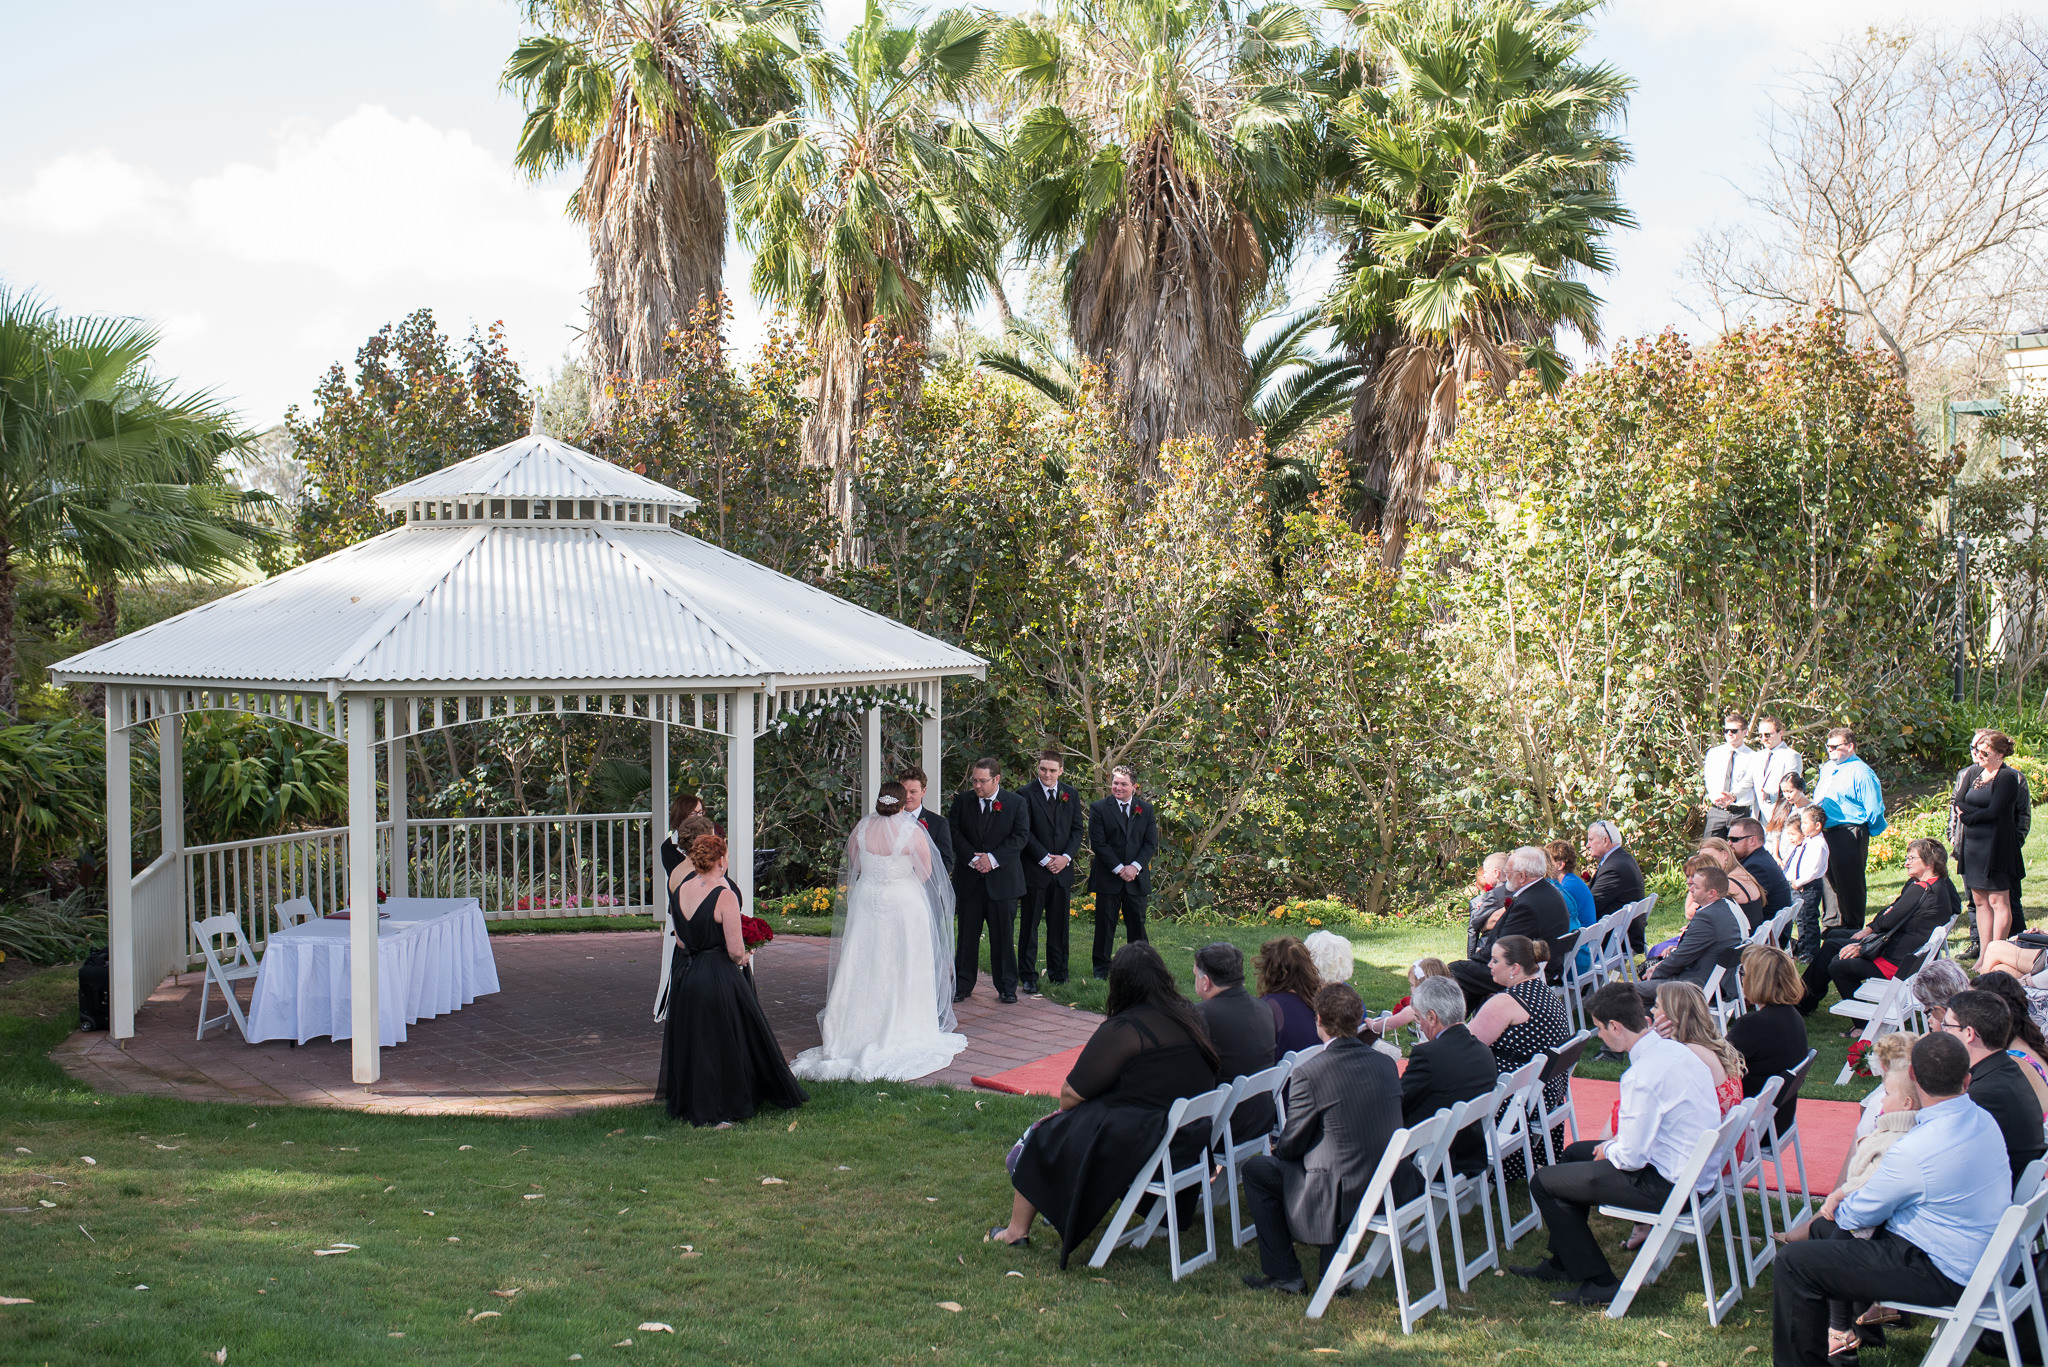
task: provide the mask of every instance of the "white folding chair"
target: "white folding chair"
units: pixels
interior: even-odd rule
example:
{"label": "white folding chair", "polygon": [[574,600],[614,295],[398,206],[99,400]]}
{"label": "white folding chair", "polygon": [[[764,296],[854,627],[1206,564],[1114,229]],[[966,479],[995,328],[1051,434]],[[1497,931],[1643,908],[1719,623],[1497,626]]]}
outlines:
{"label": "white folding chair", "polygon": [[1730,970],[1726,965],[1716,965],[1701,989],[1718,1030],[1725,1035],[1729,1022],[1742,1014],[1739,980],[1739,965],[1734,969],[1736,997],[1732,1000],[1727,996]]}
{"label": "white folding chair", "polygon": [[[1754,1099],[1748,1131],[1738,1145],[1733,1165],[1733,1188],[1745,1274],[1752,1289],[1758,1285],[1761,1272],[1774,1261],[1776,1245],[1773,1235],[1770,1193],[1764,1184],[1762,1148],[1774,1119],[1776,1103],[1785,1082],[1783,1074],[1770,1077]],[[1753,1179],[1756,1183],[1761,1213],[1761,1249],[1752,1249],[1746,1198],[1747,1186]]]}
{"label": "white folding chair", "polygon": [[[1443,1144],[1441,1162],[1430,1178],[1432,1194],[1442,1202],[1453,1245],[1452,1264],[1461,1293],[1470,1289],[1470,1280],[1485,1270],[1501,1265],[1492,1214],[1492,1166],[1484,1164],[1476,1174],[1456,1173],[1450,1155],[1451,1142]],[[1504,1080],[1490,1093],[1464,1101],[1446,1109],[1448,1134],[1452,1142],[1459,1133],[1476,1126],[1491,1132],[1498,1109],[1510,1096]],[[1481,1218],[1485,1237],[1485,1248],[1469,1262],[1465,1259],[1462,1214],[1476,1206]]]}
{"label": "white folding chair", "polygon": [[[1394,1185],[1396,1174],[1419,1156],[1433,1157],[1440,1144],[1448,1144],[1450,1113],[1447,1109],[1416,1125],[1394,1132],[1357,1210],[1321,1278],[1307,1310],[1308,1319],[1321,1319],[1338,1290],[1347,1285],[1361,1286],[1391,1264],[1396,1286],[1397,1307],[1404,1332],[1412,1334],[1414,1324],[1428,1311],[1448,1304],[1430,1183],[1419,1181],[1419,1193],[1405,1202],[1398,1201]],[[1411,1298],[1404,1248],[1411,1228],[1425,1235],[1434,1277],[1433,1289],[1418,1298]],[[1353,1265],[1368,1234],[1374,1241],[1365,1259]]]}
{"label": "white folding chair", "polygon": [[[1640,919],[1645,921],[1653,913],[1657,900],[1657,894],[1649,893],[1643,898],[1622,908],[1617,914],[1623,917],[1622,933],[1617,942],[1619,950],[1619,967],[1627,981],[1634,982],[1639,980],[1632,937],[1634,923]],[[1647,931],[1644,938],[1647,946]]]}
{"label": "white folding chair", "polygon": [[[1872,1003],[1853,998],[1835,1003],[1828,1009],[1831,1015],[1866,1021],[1857,1038],[1868,1046],[1884,1035],[1902,1029],[1913,1011],[1915,1000],[1911,992],[1912,978],[1899,977],[1885,983],[1878,1001]],[[1834,1085],[1847,1086],[1853,1075],[1853,1066],[1846,1058]]]}
{"label": "white folding chair", "polygon": [[301,896],[279,904],[274,908],[275,925],[279,929],[286,929],[318,917],[317,909],[309,898]]}
{"label": "white folding chair", "polygon": [[[1555,1143],[1554,1131],[1561,1123],[1569,1135],[1566,1143],[1575,1142],[1579,1137],[1575,1104],[1570,1085],[1576,1067],[1593,1037],[1592,1032],[1582,1030],[1569,1040],[1545,1053],[1538,1085],[1532,1093],[1532,1121],[1539,1130],[1547,1161],[1552,1164],[1559,1162],[1561,1150]],[[1564,1103],[1553,1109],[1547,1101],[1547,1085],[1561,1076],[1566,1082]]]}
{"label": "white folding chair", "polygon": [[[1749,1126],[1754,1100],[1732,1110],[1713,1131],[1702,1134],[1661,1209],[1650,1211],[1616,1205],[1599,1206],[1602,1215],[1652,1226],[1606,1312],[1608,1318],[1622,1318],[1640,1287],[1660,1276],[1677,1254],[1681,1240],[1690,1239],[1697,1245],[1709,1324],[1715,1326],[1742,1296],[1742,1275],[1734,1244],[1734,1225],[1729,1212],[1731,1182],[1725,1169],[1739,1139]],[[1716,1293],[1710,1235],[1717,1223],[1721,1231],[1729,1282],[1726,1292]]]}
{"label": "white folding chair", "polygon": [[[1575,1031],[1584,1027],[1586,1001],[1615,972],[1613,942],[1617,933],[1626,935],[1626,925],[1619,922],[1619,912],[1594,922],[1580,933],[1575,951],[1565,962],[1558,989],[1562,995],[1568,1026]],[[1584,969],[1579,968],[1578,961],[1580,951],[1586,954],[1587,963]]]}
{"label": "white folding chair", "polygon": [[2048,1343],[2048,1321],[2030,1252],[2034,1236],[2048,1216],[2048,1191],[2039,1191],[2026,1204],[2009,1204],[1967,1285],[1953,1307],[1885,1301],[1898,1310],[1945,1321],[1922,1360],[1922,1367],[1953,1367],[1971,1354],[1982,1330],[1996,1330],[2002,1335],[2011,1367],[2018,1367],[2022,1359],[2016,1329],[2022,1316],[2032,1314],[2037,1344]]}
{"label": "white folding chair", "polygon": [[1272,1130],[1262,1130],[1255,1136],[1241,1140],[1234,1138],[1231,1126],[1237,1112],[1249,1099],[1263,1096],[1272,1099],[1278,1115],[1278,1092],[1291,1069],[1283,1062],[1254,1074],[1237,1077],[1231,1085],[1231,1094],[1217,1116],[1211,1139],[1211,1149],[1222,1167],[1221,1178],[1228,1194],[1229,1220],[1227,1227],[1232,1247],[1242,1247],[1257,1237],[1254,1224],[1240,1224],[1239,1184],[1241,1163],[1250,1157],[1271,1152]]}
{"label": "white folding chair", "polygon": [[[1772,1110],[1772,1120],[1766,1131],[1768,1143],[1759,1145],[1762,1159],[1771,1164],[1780,1204],[1781,1229],[1790,1230],[1800,1220],[1807,1218],[1814,1204],[1804,1165],[1797,1108],[1798,1098],[1817,1056],[1817,1050],[1811,1050],[1797,1067],[1782,1075],[1784,1082],[1779,1096],[1780,1106]],[[1801,1201],[1796,1218],[1791,1208],[1785,1161],[1788,1145],[1797,1171]],[[1793,1118],[1790,1125],[1780,1131],[1776,1121],[1777,1109],[1789,1110]],[[1759,1170],[1759,1195],[1765,1196]]]}
{"label": "white folding chair", "polygon": [[1290,1051],[1283,1055],[1282,1062],[1292,1068],[1320,1054],[1327,1046],[1327,1041],[1303,1049]]}
{"label": "white folding chair", "polygon": [[1501,1236],[1504,1247],[1510,1249],[1525,1235],[1541,1225],[1541,1213],[1530,1196],[1529,1212],[1518,1220],[1512,1214],[1505,1171],[1505,1157],[1518,1149],[1523,1156],[1525,1179],[1532,1175],[1536,1166],[1530,1126],[1531,1092],[1539,1089],[1544,1059],[1540,1055],[1505,1077],[1496,1091],[1507,1098],[1488,1134],[1489,1161],[1501,1210]]}
{"label": "white folding chair", "polygon": [[[258,973],[258,963],[249,946],[238,919],[234,915],[220,914],[192,924],[192,931],[204,957],[205,966],[199,1005],[199,1021],[195,1039],[203,1039],[209,1026],[232,1020],[247,1041],[249,1025],[231,984],[254,979]],[[208,991],[217,987],[224,999],[225,1013],[209,1018],[206,1013]],[[215,942],[217,938],[225,940],[232,953],[227,963],[223,963]]]}
{"label": "white folding chair", "polygon": [[[1216,1116],[1229,1100],[1232,1090],[1227,1084],[1196,1097],[1176,1100],[1169,1112],[1166,1132],[1157,1149],[1133,1182],[1091,1257],[1090,1267],[1101,1268],[1115,1249],[1127,1245],[1142,1249],[1164,1222],[1167,1228],[1172,1276],[1174,1280],[1217,1259],[1217,1248],[1210,1183],[1211,1159],[1210,1139]],[[1207,1238],[1206,1250],[1184,1261],[1181,1257],[1181,1236],[1177,1198],[1182,1191],[1199,1187],[1201,1195],[1202,1216]],[[1202,1137],[1202,1147],[1194,1161],[1184,1168],[1174,1168],[1171,1150],[1173,1140],[1184,1129],[1197,1129]],[[1139,1205],[1148,1195],[1157,1198],[1158,1204],[1141,1227],[1129,1227]]]}

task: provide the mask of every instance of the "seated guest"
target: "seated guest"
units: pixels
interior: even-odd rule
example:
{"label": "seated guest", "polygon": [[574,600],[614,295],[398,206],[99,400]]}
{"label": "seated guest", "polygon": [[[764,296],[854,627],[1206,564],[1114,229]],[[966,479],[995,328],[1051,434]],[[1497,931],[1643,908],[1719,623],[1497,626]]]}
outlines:
{"label": "seated guest", "polygon": [[2039,1103],[2020,1066],[2005,1052],[2012,1036],[2011,1016],[2004,1002],[1988,991],[1968,990],[1949,998],[1939,1028],[1965,1046],[1969,1064],[1968,1097],[1992,1117],[2003,1137],[2012,1180],[2047,1149]]}
{"label": "seated guest", "polygon": [[1720,1115],[1708,1069],[1686,1046],[1663,1038],[1652,1029],[1641,997],[1626,983],[1610,983],[1592,996],[1587,1007],[1604,1046],[1630,1058],[1622,1078],[1616,1134],[1603,1142],[1580,1141],[1567,1147],[1557,1165],[1542,1168],[1530,1180],[1530,1190],[1548,1231],[1550,1255],[1542,1264],[1510,1267],[1516,1275],[1576,1285],[1554,1298],[1555,1303],[1603,1306],[1611,1302],[1620,1284],[1588,1223],[1593,1209],[1608,1203],[1653,1210],[1660,1208],[1702,1137],[1718,1128]]}
{"label": "seated guest", "polygon": [[1576,873],[1577,855],[1568,841],[1554,840],[1543,847],[1551,862],[1551,880],[1564,897],[1569,911],[1571,929],[1582,930],[1592,925],[1598,918],[1590,889]]}
{"label": "seated guest", "polygon": [[1912,984],[1913,995],[1929,1020],[1938,1020],[1948,1000],[1956,993],[1968,989],[1971,985],[1967,972],[1951,959],[1939,958],[1927,964],[1914,976]]}
{"label": "seated guest", "polygon": [[[1968,1073],[1967,1051],[1954,1037],[1933,1033],[1914,1044],[1910,1068],[1919,1103],[1918,1122],[1895,1142],[1860,1189],[1830,1194],[1805,1241],[1779,1250],[1773,1294],[1773,1363],[1778,1367],[1845,1367],[1854,1363],[1859,1334],[1852,1325],[1858,1304],[1885,1299],[1939,1306],[1953,1305],[1973,1274],[2012,1195],[1998,1124],[1964,1092]],[[1870,1238],[1846,1237],[1868,1229]]]}
{"label": "seated guest", "polygon": [[[1349,984],[1323,986],[1314,999],[1318,1032],[1329,1046],[1291,1071],[1285,1089],[1285,1123],[1270,1155],[1253,1156],[1241,1169],[1245,1195],[1257,1230],[1261,1272],[1243,1276],[1247,1287],[1299,1294],[1307,1290],[1294,1243],[1298,1240],[1319,1248],[1319,1279],[1366,1191],[1391,1137],[1401,1127],[1400,1086],[1395,1063],[1358,1039],[1363,1003]],[[1393,1179],[1395,1200],[1405,1202],[1421,1191],[1421,1176],[1411,1165],[1403,1163]]]}
{"label": "seated guest", "polygon": [[1844,1001],[1854,996],[1861,984],[1871,978],[1909,976],[1918,970],[1926,943],[1933,930],[1960,912],[1960,899],[1948,875],[1946,850],[1937,840],[1917,839],[1908,843],[1905,861],[1907,881],[1899,896],[1866,926],[1858,930],[1839,929],[1826,933],[1805,973],[1806,993],[1800,1009],[1808,1015],[1824,1001],[1830,982]]}
{"label": "seated guest", "polygon": [[[1472,1019],[1470,1029],[1476,1039],[1490,1047],[1498,1074],[1509,1075],[1546,1051],[1561,1046],[1573,1036],[1558,997],[1548,986],[1544,974],[1548,947],[1517,934],[1500,939],[1492,948],[1492,973],[1500,991],[1486,1001]],[[1554,1112],[1565,1104],[1569,1080],[1560,1074],[1545,1085],[1545,1099]],[[1510,1182],[1524,1175],[1520,1148],[1505,1156],[1504,1171]],[[1538,1135],[1531,1150],[1538,1163],[1547,1162],[1547,1152]],[[1562,1124],[1553,1131],[1553,1148],[1562,1149],[1564,1134]]]}
{"label": "seated guest", "polygon": [[[1917,1122],[1919,1102],[1910,1071],[1911,1050],[1919,1037],[1907,1032],[1894,1032],[1878,1038],[1871,1051],[1875,1071],[1881,1082],[1880,1090],[1865,1101],[1852,1146],[1830,1191],[1847,1195],[1864,1185],[1877,1169],[1885,1153]],[[1780,1243],[1802,1242],[1811,1235],[1811,1221],[1804,1221],[1773,1237]],[[1898,1318],[1895,1312],[1885,1316],[1865,1315],[1865,1322],[1894,1321]],[[1848,1325],[1830,1326],[1846,1330]]]}
{"label": "seated guest", "polygon": [[1686,862],[1689,893],[1687,922],[1684,931],[1666,954],[1651,965],[1643,980],[1636,985],[1646,1010],[1655,1003],[1656,989],[1665,982],[1684,981],[1703,987],[1716,965],[1733,968],[1745,938],[1737,911],[1728,897],[1729,875],[1709,854],[1701,853]]}
{"label": "seated guest", "polygon": [[[1695,858],[1710,859],[1727,874],[1729,880],[1728,899],[1735,908],[1745,936],[1764,919],[1761,914],[1765,898],[1761,886],[1743,865],[1729,842],[1720,836],[1700,840]],[[1688,900],[1687,910],[1691,910],[1693,904]]]}
{"label": "seated guest", "polygon": [[[1748,1067],[1742,1079],[1744,1098],[1759,1094],[1772,1076],[1786,1075],[1789,1090],[1789,1075],[1805,1059],[1809,1047],[1804,1017],[1798,1009],[1805,992],[1795,961],[1786,952],[1770,946],[1756,946],[1745,950],[1741,961],[1744,996],[1751,1009],[1729,1023],[1726,1041],[1741,1053]],[[1794,1123],[1797,1097],[1782,1090],[1775,1120],[1781,1132]]]}
{"label": "seated guest", "polygon": [[1526,845],[1510,853],[1504,880],[1509,895],[1498,919],[1482,938],[1476,957],[1451,963],[1451,972],[1466,992],[1469,1010],[1475,1010],[1500,989],[1492,977],[1489,951],[1494,943],[1507,935],[1520,935],[1550,944],[1560,941],[1570,931],[1570,914],[1560,891],[1547,881],[1549,859],[1542,849]]}
{"label": "seated guest", "polygon": [[1483,937],[1496,921],[1506,901],[1508,890],[1503,881],[1508,859],[1507,851],[1489,853],[1481,863],[1474,879],[1474,895],[1468,903],[1468,931],[1467,956],[1476,955]]}
{"label": "seated guest", "polygon": [[[1008,1157],[1015,1193],[1010,1224],[989,1230],[985,1239],[1010,1245],[1027,1242],[1035,1218],[1041,1211],[1062,1237],[1060,1266],[1122,1197],[1160,1143],[1172,1102],[1215,1088],[1219,1058],[1194,1007],[1181,996],[1170,970],[1149,942],[1129,943],[1115,955],[1108,979],[1107,1019],[1095,1030],[1062,1087],[1059,1111],[1034,1123]],[[1175,1153],[1177,1163],[1197,1157],[1207,1132],[1182,1136],[1189,1151]]]}
{"label": "seated guest", "polygon": [[1987,991],[1999,997],[2007,1006],[2014,1032],[2005,1051],[2020,1068],[2046,1114],[2048,1114],[2048,1042],[2029,1013],[2030,996],[2017,980],[2003,973],[1981,974],[1973,985],[1976,990]]}
{"label": "seated guest", "polygon": [[1274,1026],[1274,1054],[1270,1062],[1278,1063],[1288,1052],[1313,1047],[1317,1042],[1313,1002],[1323,983],[1314,963],[1301,940],[1292,937],[1280,937],[1263,943],[1255,964],[1259,998],[1269,1012]]}
{"label": "seated guest", "polygon": [[1323,985],[1350,981],[1356,970],[1356,963],[1353,945],[1348,939],[1326,930],[1317,930],[1305,938],[1304,945]]}
{"label": "seated guest", "polygon": [[[1625,848],[1618,828],[1612,820],[1599,820],[1588,826],[1585,844],[1586,876],[1597,916],[1608,916],[1623,906],[1642,900],[1645,895],[1645,882],[1639,866],[1632,853]],[[1645,947],[1644,928],[1648,919],[1646,912],[1632,923],[1630,933],[1633,950],[1639,954]]]}
{"label": "seated guest", "polygon": [[[1416,1021],[1425,1039],[1413,1047],[1401,1079],[1403,1125],[1412,1126],[1433,1116],[1437,1111],[1491,1092],[1499,1079],[1493,1052],[1465,1026],[1465,1004],[1462,991],[1449,977],[1431,977],[1419,984],[1414,992]],[[1487,1164],[1487,1147],[1483,1129],[1468,1127],[1453,1140],[1450,1154],[1454,1170],[1463,1176],[1479,1173]]]}
{"label": "seated guest", "polygon": [[1752,930],[1794,903],[1792,889],[1780,865],[1767,849],[1764,827],[1755,817],[1737,818],[1730,826],[1728,841],[1735,856],[1761,889],[1762,905],[1752,920]]}
{"label": "seated guest", "polygon": [[1449,968],[1442,959],[1431,956],[1417,960],[1407,971],[1411,994],[1400,999],[1392,1010],[1373,1020],[1367,1022],[1367,1028],[1382,1038],[1396,1030],[1412,1025],[1416,1019],[1412,1004],[1412,991],[1427,977],[1449,977]]}
{"label": "seated guest", "polygon": [[[1272,1014],[1245,991],[1242,950],[1228,942],[1214,942],[1199,949],[1194,957],[1195,989],[1199,1000],[1198,1010],[1219,1056],[1218,1080],[1224,1083],[1259,1072],[1273,1065],[1275,1032]],[[1271,1129],[1276,1117],[1270,1096],[1247,1097],[1232,1118],[1232,1136],[1241,1142]]]}

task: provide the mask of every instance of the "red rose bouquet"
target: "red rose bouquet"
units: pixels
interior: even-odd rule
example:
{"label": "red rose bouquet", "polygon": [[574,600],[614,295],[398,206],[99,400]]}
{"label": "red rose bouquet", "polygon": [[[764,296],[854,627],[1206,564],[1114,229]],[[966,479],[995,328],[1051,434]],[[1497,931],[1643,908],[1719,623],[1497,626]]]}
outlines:
{"label": "red rose bouquet", "polygon": [[741,919],[741,927],[743,943],[746,948],[751,950],[774,939],[774,932],[767,922],[757,917],[743,915]]}

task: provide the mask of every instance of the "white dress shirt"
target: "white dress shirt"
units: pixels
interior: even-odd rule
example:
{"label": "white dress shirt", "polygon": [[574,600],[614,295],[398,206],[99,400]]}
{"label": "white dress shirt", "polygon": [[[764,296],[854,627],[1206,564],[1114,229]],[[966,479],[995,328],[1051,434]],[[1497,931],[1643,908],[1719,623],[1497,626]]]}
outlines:
{"label": "white dress shirt", "polygon": [[1651,1166],[1668,1181],[1675,1181],[1691,1157],[1701,1135],[1715,1131],[1721,1119],[1710,1071],[1689,1048],[1650,1031],[1637,1040],[1629,1052],[1629,1065],[1620,1081],[1620,1107],[1615,1136],[1607,1142],[1602,1156],[1617,1169],[1632,1171]]}
{"label": "white dress shirt", "polygon": [[1713,747],[1707,752],[1702,769],[1703,796],[1707,804],[1713,805],[1724,790],[1731,793],[1730,806],[1747,806],[1753,814],[1757,808],[1755,752],[1745,745],[1734,747],[1731,760],[1731,747],[1724,743]]}
{"label": "white dress shirt", "polygon": [[1803,773],[1803,757],[1788,745],[1782,742],[1776,746],[1752,752],[1751,761],[1754,776],[1753,783],[1757,801],[1765,811],[1774,805],[1778,799],[1777,784],[1786,773]]}
{"label": "white dress shirt", "polygon": [[1825,839],[1813,835],[1794,847],[1784,865],[1787,881],[1796,888],[1809,884],[1824,877],[1828,870],[1828,849]]}

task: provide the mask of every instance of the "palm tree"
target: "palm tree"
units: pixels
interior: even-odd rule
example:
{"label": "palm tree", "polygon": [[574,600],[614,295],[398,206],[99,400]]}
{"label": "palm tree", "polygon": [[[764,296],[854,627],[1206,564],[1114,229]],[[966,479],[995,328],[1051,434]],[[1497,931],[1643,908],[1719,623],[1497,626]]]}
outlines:
{"label": "palm tree", "polygon": [[921,346],[936,303],[966,308],[978,300],[992,271],[991,245],[1000,238],[990,207],[989,181],[999,148],[974,126],[947,113],[982,66],[991,35],[987,22],[964,11],[945,13],[922,27],[893,25],[877,0],[869,0],[863,21],[848,34],[842,51],[790,52],[804,95],[799,105],[730,136],[723,161],[742,235],[757,250],[752,284],[758,296],[790,312],[808,328],[819,357],[817,403],[804,428],[808,459],[834,472],[832,502],[850,536],[856,436],[866,416],[867,348],[882,337]]}
{"label": "palm tree", "polygon": [[526,0],[528,18],[546,31],[521,40],[503,71],[502,85],[521,94],[529,110],[513,160],[536,180],[584,158],[584,175],[568,211],[587,226],[595,273],[587,332],[593,427],[609,421],[609,381],[646,382],[664,373],[663,343],[703,299],[717,299],[722,283],[727,227],[726,198],[715,164],[719,142],[735,122],[751,123],[793,101],[783,56],[816,41],[816,0]]}
{"label": "palm tree", "polygon": [[1104,369],[1124,406],[1131,437],[1147,460],[1168,437],[1196,435],[1232,440],[1246,436],[1243,308],[1292,243],[1312,194],[1312,107],[1301,73],[1316,51],[1312,22],[1298,6],[1278,2],[1250,12],[1237,0],[1065,0],[1050,19],[1018,22],[1009,29],[1000,66],[1039,102],[1021,115],[1011,145],[1025,186],[1019,198],[1019,245],[1028,258],[1066,253],[1069,322],[1079,355]]}
{"label": "palm tree", "polygon": [[1559,326],[1597,344],[1599,300],[1581,277],[1612,268],[1603,242],[1608,231],[1634,222],[1615,194],[1615,174],[1629,154],[1611,130],[1633,85],[1615,69],[1578,60],[1590,32],[1582,20],[1598,0],[1352,0],[1348,13],[1359,47],[1347,67],[1353,86],[1333,109],[1338,187],[1325,207],[1348,241],[1347,273],[1329,302],[1340,335],[1366,378],[1354,402],[1350,460],[1369,502],[1361,519],[1379,526],[1389,564],[1399,560],[1409,522],[1425,514],[1427,490],[1448,474],[1435,455],[1455,430],[1460,392],[1481,377],[1498,390],[1526,369],[1554,388],[1568,371],[1554,344]]}
{"label": "palm tree", "polygon": [[111,587],[120,574],[165,569],[216,572],[252,553],[261,536],[234,511],[252,497],[227,487],[219,466],[223,456],[246,446],[253,437],[206,395],[179,395],[146,372],[158,336],[154,329],[133,319],[63,317],[31,297],[0,291],[0,712],[14,714],[16,694],[15,600],[17,574],[26,563],[70,563],[83,571],[99,596],[96,627],[109,628],[118,612]]}

